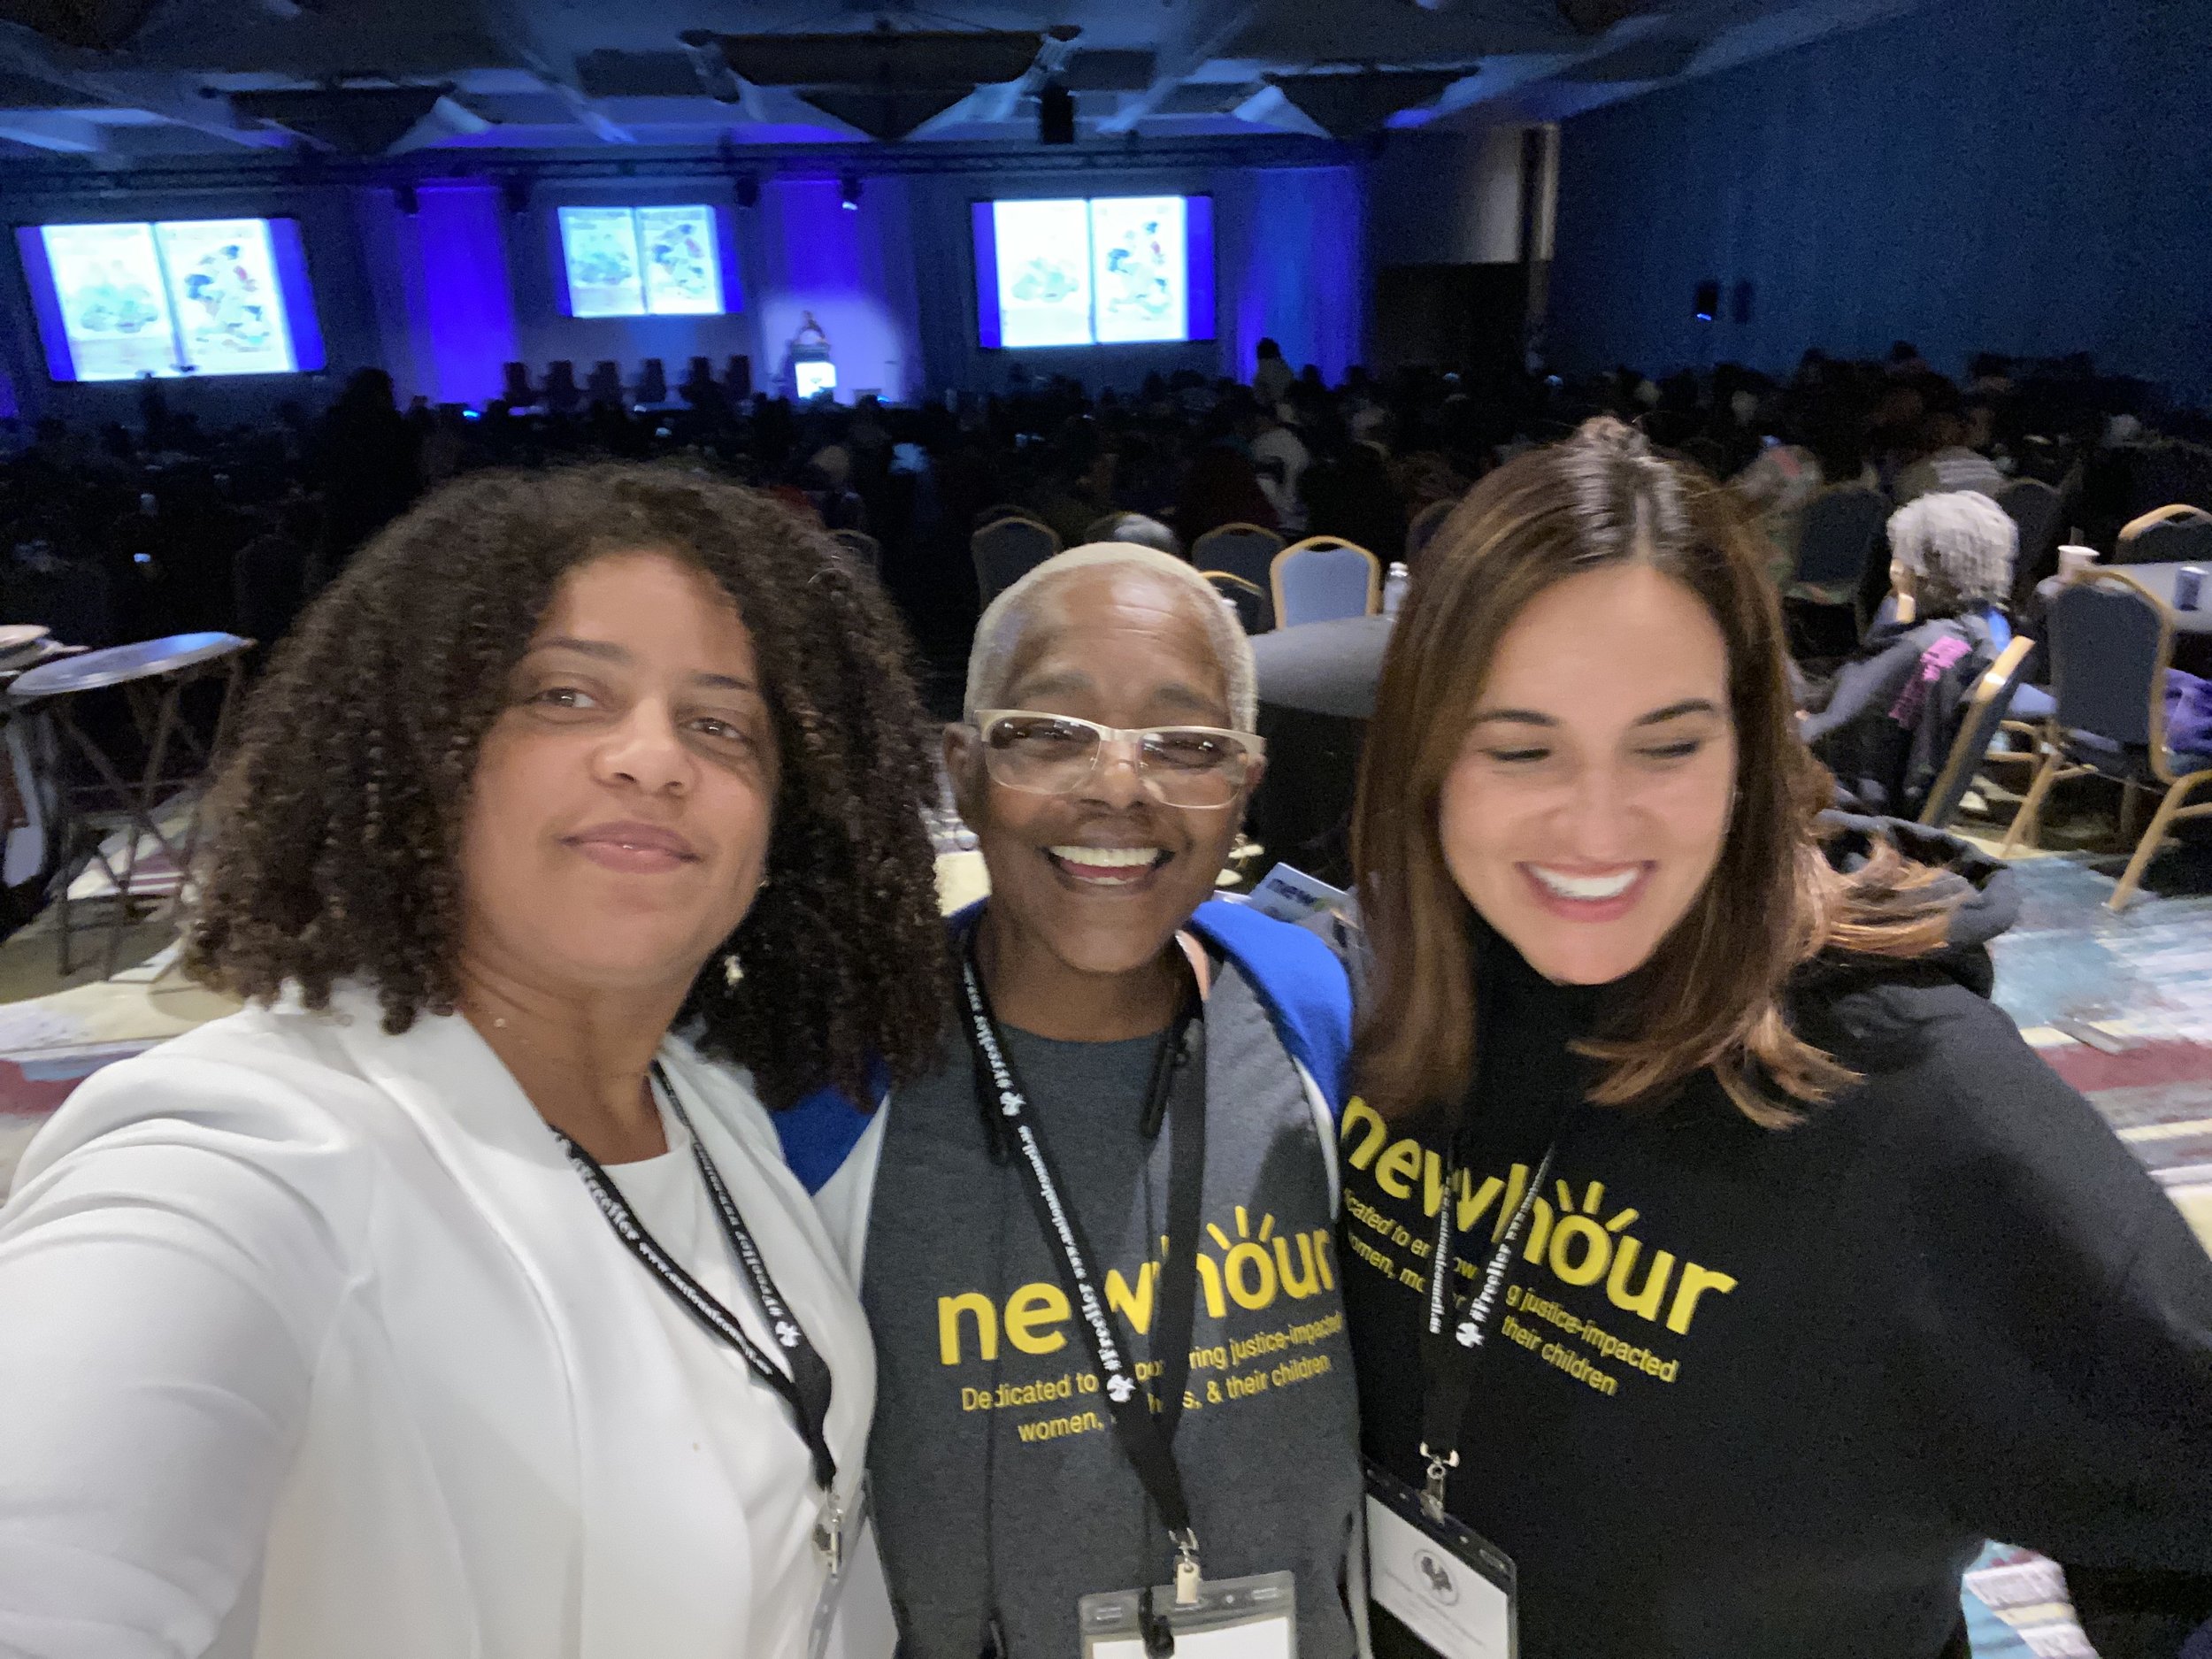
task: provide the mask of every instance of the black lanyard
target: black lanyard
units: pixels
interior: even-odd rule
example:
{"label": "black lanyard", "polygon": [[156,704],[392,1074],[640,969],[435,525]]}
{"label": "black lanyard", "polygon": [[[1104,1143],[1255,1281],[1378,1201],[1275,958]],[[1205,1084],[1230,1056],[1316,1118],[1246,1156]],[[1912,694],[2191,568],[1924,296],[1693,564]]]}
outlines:
{"label": "black lanyard", "polygon": [[791,1361],[788,1375],[749,1338],[734,1315],[663,1250],[595,1159],[558,1128],[552,1130],[570,1162],[618,1237],[677,1302],[712,1335],[736,1351],[757,1378],[787,1403],[810,1455],[815,1480],[830,1501],[826,1540],[818,1529],[816,1541],[834,1563],[836,1559],[836,1462],[826,1440],[825,1424],[833,1388],[828,1368],[812,1346],[796,1316],[785,1302],[744,1221],[657,1062],[652,1071],[654,1085],[692,1141],[694,1157],[710,1194],[722,1234],[750,1284],[775,1340]]}
{"label": "black lanyard", "polygon": [[[1145,1388],[1113,1323],[1087,1240],[1071,1206],[1001,1037],[975,962],[972,939],[961,964],[964,1025],[975,1057],[978,1099],[995,1151],[1003,1148],[1021,1173],[1098,1373],[1120,1444],[1176,1545],[1178,1600],[1198,1583],[1198,1544],[1171,1444],[1187,1384],[1196,1298],[1196,1260],[1203,1180],[1205,1114],[1203,1033],[1194,992],[1167,1034],[1154,1071],[1143,1122],[1150,1128],[1164,1110],[1171,1133],[1167,1240],[1164,1247],[1159,1322],[1153,1351],[1162,1369],[1156,1395]],[[1191,1264],[1178,1268],[1178,1251],[1190,1254]]]}
{"label": "black lanyard", "polygon": [[[1448,1471],[1459,1465],[1458,1442],[1472,1388],[1474,1366],[1502,1301],[1504,1284],[1531,1215],[1575,1114],[1575,1104],[1566,1106],[1517,1205],[1486,1258],[1479,1286],[1464,1310],[1455,1313],[1452,1295],[1457,1235],[1457,1187],[1462,1171],[1461,1144],[1478,1087],[1471,1079],[1452,1126],[1445,1160],[1420,1348],[1423,1394],[1421,1455],[1427,1461],[1422,1505],[1432,1522],[1444,1519]],[[1490,975],[1483,974],[1477,984],[1478,1037],[1494,1027],[1483,1015],[1495,1005],[1484,988]]]}

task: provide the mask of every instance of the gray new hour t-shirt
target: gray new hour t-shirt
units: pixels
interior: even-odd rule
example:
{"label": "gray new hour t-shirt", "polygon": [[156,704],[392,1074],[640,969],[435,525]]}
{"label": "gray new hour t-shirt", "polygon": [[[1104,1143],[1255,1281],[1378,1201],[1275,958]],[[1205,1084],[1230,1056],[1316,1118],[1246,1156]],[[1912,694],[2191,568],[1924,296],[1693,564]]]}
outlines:
{"label": "gray new hour t-shirt", "polygon": [[[975,1659],[994,1598],[1010,1653],[1021,1659],[1077,1654],[1079,1597],[1170,1582],[1175,1553],[1121,1447],[1026,1188],[1013,1165],[993,1164],[984,1140],[968,1046],[955,1035],[936,1073],[893,1099],[872,1197],[862,1291],[879,1350],[878,1403],[870,1457],[881,1547],[902,1634],[902,1659]],[[1301,1659],[1342,1659],[1356,1650],[1344,1582],[1362,1489],[1355,1394],[1340,1294],[1326,1155],[1303,1086],[1251,987],[1228,966],[1208,1000],[1206,1163],[1191,1370],[1174,1445],[1209,1580],[1286,1570],[1296,1573]],[[1140,1359],[1152,1360],[1173,1132],[1146,1138],[1139,1125],[1157,1040],[1072,1044],[1008,1031],[1007,1046],[1124,1333]]]}

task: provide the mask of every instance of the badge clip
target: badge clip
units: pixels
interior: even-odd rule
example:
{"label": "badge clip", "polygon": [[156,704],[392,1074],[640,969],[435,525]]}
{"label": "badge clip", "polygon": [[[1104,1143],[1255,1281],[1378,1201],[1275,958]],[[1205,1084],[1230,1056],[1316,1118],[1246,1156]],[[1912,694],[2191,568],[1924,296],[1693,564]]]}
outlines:
{"label": "badge clip", "polygon": [[1197,1540],[1194,1530],[1187,1528],[1176,1540],[1178,1556],[1174,1571],[1175,1601],[1178,1608],[1190,1608],[1197,1604],[1201,1578]]}
{"label": "badge clip", "polygon": [[812,1541],[826,1563],[830,1576],[833,1578],[840,1574],[842,1565],[842,1535],[843,1505],[833,1494],[827,1498],[813,1532]]}
{"label": "badge clip", "polygon": [[1424,1441],[1420,1447],[1421,1453],[1427,1460],[1425,1486],[1421,1497],[1422,1510],[1432,1522],[1441,1522],[1446,1515],[1446,1492],[1448,1471],[1459,1465],[1459,1455],[1455,1448],[1440,1455]]}

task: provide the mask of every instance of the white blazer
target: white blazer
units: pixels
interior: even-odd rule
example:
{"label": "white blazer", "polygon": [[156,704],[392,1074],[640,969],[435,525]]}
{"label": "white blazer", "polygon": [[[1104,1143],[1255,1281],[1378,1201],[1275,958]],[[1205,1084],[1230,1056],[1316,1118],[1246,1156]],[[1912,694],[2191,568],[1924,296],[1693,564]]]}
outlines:
{"label": "white blazer", "polygon": [[[616,1238],[527,1099],[465,1019],[426,1017],[400,1038],[384,1034],[372,995],[342,990],[331,1018],[286,1006],[235,1014],[89,1079],[31,1145],[0,1223],[0,1654],[49,1659],[803,1659],[823,1575],[810,1549],[782,1583],[754,1583],[756,1528],[810,1527],[816,1494],[742,1492],[685,1378],[675,1343],[704,1334],[664,1317],[664,1291]],[[834,1379],[826,1430],[849,1505],[860,1481],[873,1401],[873,1361],[860,1303],[747,1079],[671,1040],[661,1058],[769,1264]],[[726,1410],[741,1415],[739,1446],[796,1438],[783,1402],[733,1359]]]}

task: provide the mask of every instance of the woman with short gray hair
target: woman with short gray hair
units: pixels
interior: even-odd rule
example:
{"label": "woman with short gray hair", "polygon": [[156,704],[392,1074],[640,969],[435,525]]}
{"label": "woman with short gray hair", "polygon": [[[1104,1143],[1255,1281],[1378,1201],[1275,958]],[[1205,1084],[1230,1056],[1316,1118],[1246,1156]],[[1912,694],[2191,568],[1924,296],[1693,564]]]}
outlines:
{"label": "woman with short gray hair", "polygon": [[953,924],[960,958],[958,1018],[933,1072],[868,1116],[821,1097],[780,1125],[862,1286],[880,1364],[870,1466],[887,1574],[908,1659],[1078,1653],[1090,1638],[1161,1638],[1225,1617],[1292,1622],[1301,1655],[1340,1659],[1357,1651],[1363,1607],[1350,1559],[1363,1486],[1335,1250],[1335,1135],[1351,1007],[1342,967],[1316,936],[1212,895],[1263,765],[1249,643],[1194,569],[1139,545],[1101,543],[1053,558],[999,596],[978,628],[962,721],[947,730],[943,754],[962,814],[979,835],[993,895]]}

